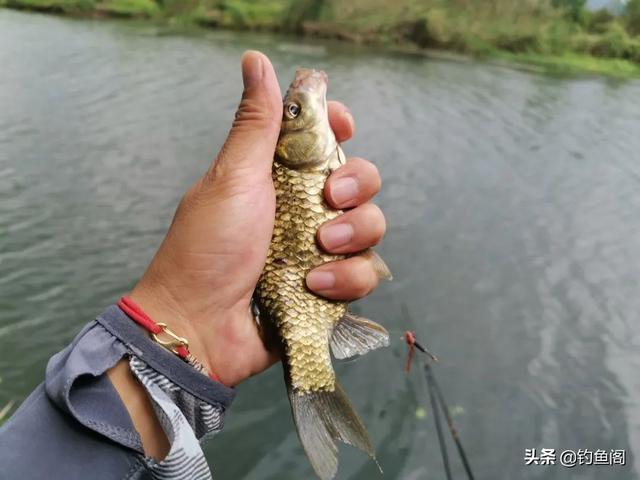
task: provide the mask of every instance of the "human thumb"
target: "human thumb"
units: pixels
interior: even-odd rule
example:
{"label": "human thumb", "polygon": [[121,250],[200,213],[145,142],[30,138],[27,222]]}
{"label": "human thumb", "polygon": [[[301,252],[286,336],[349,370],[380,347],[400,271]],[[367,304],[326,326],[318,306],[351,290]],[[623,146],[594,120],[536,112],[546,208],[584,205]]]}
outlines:
{"label": "human thumb", "polygon": [[256,51],[245,51],[241,60],[244,91],[231,129],[225,143],[212,166],[215,175],[226,175],[233,172],[249,172],[260,175],[265,174],[270,175],[273,156],[279,133],[282,115],[282,97],[274,68],[266,55]]}

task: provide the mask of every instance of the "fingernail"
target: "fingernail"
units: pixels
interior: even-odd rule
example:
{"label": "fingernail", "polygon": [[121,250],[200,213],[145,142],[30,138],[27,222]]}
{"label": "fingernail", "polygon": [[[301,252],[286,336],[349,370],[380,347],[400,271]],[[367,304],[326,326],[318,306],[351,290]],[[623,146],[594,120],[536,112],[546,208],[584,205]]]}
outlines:
{"label": "fingernail", "polygon": [[358,192],[358,183],[353,177],[343,177],[337,179],[331,183],[331,196],[334,202],[338,205],[342,205],[355,198]]}
{"label": "fingernail", "polygon": [[258,85],[261,81],[263,72],[262,61],[262,57],[260,53],[256,51],[249,50],[244,53],[241,60],[242,68],[242,73],[244,88],[247,89]]}
{"label": "fingernail", "polygon": [[307,275],[306,280],[307,285],[309,289],[316,291],[320,291],[332,289],[335,284],[335,277],[333,273],[326,271],[312,271]]}
{"label": "fingernail", "polygon": [[321,228],[319,232],[320,240],[323,246],[328,249],[336,248],[344,245],[350,242],[354,234],[354,230],[351,224],[345,223],[339,223],[337,224],[332,224],[325,227]]}

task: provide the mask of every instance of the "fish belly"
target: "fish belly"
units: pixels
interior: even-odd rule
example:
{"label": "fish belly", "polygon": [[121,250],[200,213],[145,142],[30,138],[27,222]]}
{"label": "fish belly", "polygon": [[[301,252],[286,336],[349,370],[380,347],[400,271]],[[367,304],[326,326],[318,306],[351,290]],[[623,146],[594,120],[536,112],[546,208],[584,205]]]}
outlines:
{"label": "fish belly", "polygon": [[261,307],[275,324],[285,347],[285,355],[291,383],[294,390],[300,392],[333,391],[335,387],[335,376],[331,363],[329,341],[334,325],[346,313],[346,303],[328,300],[315,295],[308,290],[305,283],[305,277],[310,270],[324,263],[345,257],[327,254],[319,249],[316,242],[316,232],[323,223],[338,216],[341,212],[330,208],[324,200],[323,189],[328,173],[320,172],[303,172],[289,169],[274,161],[273,178],[276,194],[276,214],[272,239],[265,267],[258,285],[257,292]]}

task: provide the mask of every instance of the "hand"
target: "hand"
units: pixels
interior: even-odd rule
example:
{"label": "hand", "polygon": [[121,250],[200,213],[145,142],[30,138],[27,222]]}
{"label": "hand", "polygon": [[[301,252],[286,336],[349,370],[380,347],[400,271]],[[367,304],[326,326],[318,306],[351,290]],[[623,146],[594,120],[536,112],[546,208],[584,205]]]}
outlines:
{"label": "hand", "polygon": [[[230,132],[221,150],[206,173],[188,191],[180,203],[167,235],[144,275],[130,295],[156,322],[164,322],[175,332],[189,340],[191,352],[227,385],[235,385],[252,375],[261,372],[277,360],[276,353],[268,351],[263,344],[250,311],[250,301],[265,262],[272,233],[275,211],[275,193],[271,178],[271,168],[282,115],[282,97],[273,67],[266,56],[257,52],[246,52],[242,59],[243,95]],[[376,206],[368,202],[380,189],[380,178],[376,168],[365,160],[353,158],[330,176],[325,187],[326,200],[334,207],[350,210],[319,228],[318,240],[323,249],[333,253],[353,253],[379,243],[385,231],[384,216]],[[368,259],[353,257],[321,266],[308,274],[307,284],[310,289],[328,298],[350,300],[364,296],[376,287],[378,279]],[[329,102],[330,123],[339,142],[348,140],[354,132],[353,119],[345,106],[337,102]]]}

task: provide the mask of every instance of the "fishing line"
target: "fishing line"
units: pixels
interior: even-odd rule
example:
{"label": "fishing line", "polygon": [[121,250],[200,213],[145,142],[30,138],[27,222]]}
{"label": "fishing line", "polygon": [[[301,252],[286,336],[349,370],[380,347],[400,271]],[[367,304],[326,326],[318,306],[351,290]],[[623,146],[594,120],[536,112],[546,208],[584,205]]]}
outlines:
{"label": "fishing line", "polygon": [[452,480],[452,478],[446,444],[441,424],[440,411],[432,384],[432,376],[430,372],[430,368],[425,367],[428,388],[428,392],[432,409],[434,415],[436,430],[440,447],[442,458],[447,480]]}
{"label": "fishing line", "polygon": [[[457,451],[469,480],[474,480],[474,476],[458,432],[453,421],[449,408],[445,400],[440,387],[436,379],[431,366],[431,362],[438,362],[437,357],[426,348],[418,342],[413,332],[407,330],[403,337],[408,346],[408,355],[405,370],[408,375],[410,369],[414,350],[417,350],[426,355],[424,366],[425,375],[430,402],[434,417],[437,434],[447,480],[452,480],[451,472],[448,453],[441,422],[441,414],[444,415],[450,433],[456,445]],[[407,306],[404,303],[401,308],[406,321],[410,323],[410,317]]]}
{"label": "fishing line", "polygon": [[460,457],[468,477],[471,480],[475,480],[469,463],[458,433],[443,395],[434,375],[431,367],[427,361],[425,364],[425,369],[427,377],[431,382],[432,387],[435,392],[441,406],[450,431],[456,445]]}

